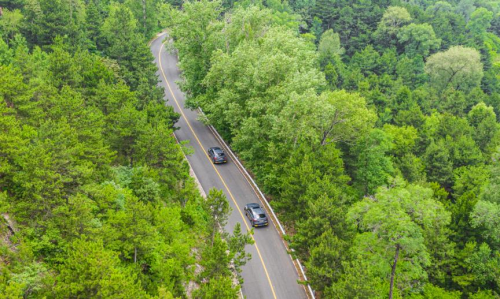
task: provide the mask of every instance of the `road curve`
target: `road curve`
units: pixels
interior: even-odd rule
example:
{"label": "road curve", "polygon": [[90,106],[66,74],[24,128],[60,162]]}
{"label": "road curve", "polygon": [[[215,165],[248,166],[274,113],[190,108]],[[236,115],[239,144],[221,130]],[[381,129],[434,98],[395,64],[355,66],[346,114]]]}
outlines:
{"label": "road curve", "polygon": [[[177,125],[181,128],[174,133],[180,141],[189,140],[196,153],[187,157],[203,188],[206,193],[213,187],[224,191],[232,208],[232,212],[228,221],[227,230],[231,232],[237,222],[241,223],[243,231],[250,229],[249,223],[242,213],[245,204],[260,201],[253,190],[233,161],[229,160],[227,164],[214,166],[206,154],[206,148],[214,146],[221,146],[215,137],[208,128],[197,120],[197,112],[184,108],[184,95],[176,84],[180,79],[180,71],[177,66],[177,57],[165,51],[162,42],[166,35],[161,35],[151,43],[150,47],[158,67],[159,85],[165,88],[165,98],[168,104],[173,106],[176,112],[181,113],[181,117]],[[307,298],[304,287],[298,284],[299,277],[274,224],[272,222],[269,227],[255,229],[254,239],[255,245],[247,246],[246,251],[252,254],[252,259],[243,267],[242,276],[244,280],[242,291],[246,298],[277,298],[282,299]]]}

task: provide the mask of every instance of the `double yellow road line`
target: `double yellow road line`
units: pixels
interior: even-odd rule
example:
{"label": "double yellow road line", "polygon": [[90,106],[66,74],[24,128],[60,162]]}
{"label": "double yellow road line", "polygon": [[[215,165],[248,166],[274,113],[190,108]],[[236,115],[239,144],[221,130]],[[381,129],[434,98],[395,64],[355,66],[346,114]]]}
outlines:
{"label": "double yellow road line", "polygon": [[[204,152],[207,159],[210,163],[220,179],[243,220],[243,222],[248,230],[251,230],[239,206],[231,192],[225,181],[218,170],[215,166],[211,161],[206,151],[204,151],[205,147],[203,145],[195,132],[192,127],[177,99],[173,91],[165,74],[162,64],[162,58],[161,54],[164,47],[163,42],[158,53],[159,66],[161,73],[169,91],[181,114],[193,135],[200,147]],[[258,246],[256,241],[252,235],[251,237],[255,243],[255,247],[265,273],[274,298],[275,299],[277,298],[270,277]]]}

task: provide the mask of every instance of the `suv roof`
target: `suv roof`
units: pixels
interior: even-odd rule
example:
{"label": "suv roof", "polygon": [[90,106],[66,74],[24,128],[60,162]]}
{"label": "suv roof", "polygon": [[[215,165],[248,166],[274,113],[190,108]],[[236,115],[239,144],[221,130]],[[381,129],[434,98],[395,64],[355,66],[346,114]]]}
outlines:
{"label": "suv roof", "polygon": [[256,208],[260,209],[261,208],[259,204],[255,203],[251,203],[247,204],[247,207],[253,209],[258,209]]}
{"label": "suv roof", "polygon": [[217,153],[223,153],[223,150],[221,148],[217,147],[211,147],[210,149]]}
{"label": "suv roof", "polygon": [[264,211],[262,210],[264,209],[258,208],[252,208],[253,212],[256,214],[261,214],[265,215]]}

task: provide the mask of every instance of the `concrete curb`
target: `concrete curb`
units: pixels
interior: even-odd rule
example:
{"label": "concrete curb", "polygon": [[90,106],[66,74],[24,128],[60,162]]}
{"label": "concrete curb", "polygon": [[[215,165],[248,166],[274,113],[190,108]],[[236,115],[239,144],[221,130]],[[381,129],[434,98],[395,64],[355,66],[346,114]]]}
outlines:
{"label": "concrete curb", "polygon": [[[263,193],[229,146],[225,142],[217,131],[212,125],[208,125],[208,127],[230,155],[237,167],[246,179],[254,191],[261,202],[264,203],[266,209],[272,217],[270,217],[275,224],[279,228],[278,232],[287,251],[292,252],[295,250],[289,248],[288,243],[283,239],[286,233],[283,227],[272,208],[267,201]],[[289,255],[296,269],[298,275],[303,281],[303,285],[306,290],[306,295],[310,298],[315,299],[315,293],[307,282],[307,278],[302,265],[298,258],[294,260],[290,254]],[[184,157],[188,164],[190,169],[190,174],[194,179],[202,196],[206,199],[206,194],[185,154]],[[166,33],[168,31],[164,30],[149,41],[148,46],[154,41]],[[199,109],[200,113],[205,116],[206,116],[200,107]],[[240,289],[240,296],[244,298],[241,288]],[[179,144],[180,144],[174,132],[174,137]]]}
{"label": "concrete curb", "polygon": [[[274,211],[266,199],[263,193],[243,165],[239,160],[232,150],[226,143],[215,128],[211,125],[208,125],[209,128],[217,139],[218,139],[229,154],[236,165],[247,180],[261,202],[265,204],[265,206],[268,211],[272,215],[271,219],[279,228],[278,232],[280,233],[283,243],[288,251],[293,252],[294,250],[289,248],[288,243],[283,239],[286,233],[282,225],[279,220]],[[303,281],[306,285],[309,292],[305,291],[309,298],[315,299],[314,292],[311,287],[307,282],[307,278],[303,267],[299,259],[292,260],[291,255],[290,256],[299,276],[303,277]],[[197,108],[201,114],[206,117],[201,107]]]}
{"label": "concrete curb", "polygon": [[[183,151],[183,157],[186,162],[187,162],[189,169],[189,173],[190,175],[194,180],[201,195],[205,200],[207,196],[205,191],[202,186],[191,164],[187,158],[186,154]],[[238,295],[240,299],[244,299],[245,297],[242,291],[242,285],[240,285],[238,280],[237,279],[237,275],[236,271],[233,271],[234,276],[235,284],[240,286],[239,290]],[[155,36],[155,37],[148,42],[148,46],[150,47],[153,42],[162,36],[166,33],[166,29]],[[182,146],[174,132],[172,132],[172,134],[177,143],[181,146]]]}

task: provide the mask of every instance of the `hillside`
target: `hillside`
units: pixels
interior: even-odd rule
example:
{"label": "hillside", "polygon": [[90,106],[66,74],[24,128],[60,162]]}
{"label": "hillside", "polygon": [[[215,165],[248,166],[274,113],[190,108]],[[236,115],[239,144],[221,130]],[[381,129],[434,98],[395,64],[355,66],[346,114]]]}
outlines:
{"label": "hillside", "polygon": [[[192,110],[201,106],[209,122],[221,133],[256,179],[287,228],[294,255],[304,262],[310,284],[320,298],[500,298],[500,2],[496,0],[417,1],[345,0],[266,1],[88,0],[0,0],[3,14],[0,18],[0,243],[0,294],[5,297],[64,298],[82,297],[167,298],[175,297],[236,298],[240,287],[232,284],[231,259],[241,266],[248,259],[243,250],[250,239],[237,227],[233,235],[218,231],[230,212],[222,191],[213,190],[205,201],[198,193],[182,154],[190,150],[176,143],[173,134],[179,115],[165,105],[147,41],[165,27],[177,50],[183,81],[179,83]],[[189,283],[200,288],[187,294]]]}
{"label": "hillside", "polygon": [[310,283],[324,298],[495,298],[500,294],[500,199],[499,195],[500,95],[500,3],[496,1],[333,1],[329,0],[281,2],[273,0],[261,2],[205,1],[174,3],[165,12],[164,23],[174,39],[185,81],[181,84],[192,108],[200,106],[254,174],[290,231],[290,239],[298,257],[305,262]]}
{"label": "hillside", "polygon": [[3,13],[0,20],[0,298],[173,298],[238,297],[239,285],[234,285],[235,272],[245,263],[244,246],[251,240],[236,226],[232,236],[220,230],[230,212],[227,201],[221,191],[211,190],[206,199],[202,197],[189,173],[189,167],[182,152],[190,150],[178,144],[173,135],[179,115],[164,103],[164,91],[157,86],[156,70],[147,42],[160,28],[143,26],[141,17],[134,14],[143,9],[131,2],[27,0],[23,1],[0,1]]}

